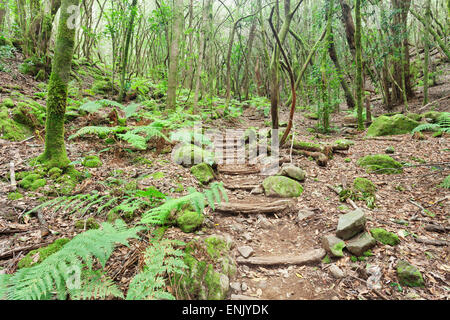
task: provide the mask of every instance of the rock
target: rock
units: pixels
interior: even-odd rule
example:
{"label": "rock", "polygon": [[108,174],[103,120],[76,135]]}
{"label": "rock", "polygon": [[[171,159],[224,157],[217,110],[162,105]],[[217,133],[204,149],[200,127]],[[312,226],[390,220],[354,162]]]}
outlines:
{"label": "rock", "polygon": [[395,234],[391,232],[389,232],[382,228],[374,228],[370,230],[370,231],[373,237],[378,241],[385,245],[387,245],[394,246],[400,243],[400,241],[399,237]]}
{"label": "rock", "polygon": [[246,232],[242,234],[242,236],[245,240],[250,241],[251,241],[253,237],[252,236],[249,232]]}
{"label": "rock", "polygon": [[244,282],[243,282],[241,286],[242,290],[243,291],[247,291],[249,289],[247,284]]}
{"label": "rock", "polygon": [[389,156],[382,154],[378,154],[376,155],[369,155],[359,159],[357,162],[358,165],[366,169],[366,172],[370,173],[385,174],[395,174],[402,173],[403,169],[402,168],[402,164],[396,161]]}
{"label": "rock", "polygon": [[229,227],[234,231],[241,234],[242,233],[244,232],[245,228],[241,224],[237,223],[234,224]]}
{"label": "rock", "polygon": [[442,114],[441,112],[433,111],[429,111],[422,114],[423,119],[424,117],[427,121],[428,122],[433,123],[437,123],[439,118]]}
{"label": "rock", "polygon": [[215,179],[214,171],[213,170],[209,164],[205,163],[201,163],[192,167],[191,170],[192,175],[201,183],[203,184],[207,184]]}
{"label": "rock", "polygon": [[365,232],[359,236],[349,241],[348,241],[346,246],[349,251],[353,254],[357,256],[362,256],[364,252],[365,252],[371,248],[376,245],[376,241],[369,233]]}
{"label": "rock", "polygon": [[241,290],[241,283],[237,282],[232,282],[230,283],[230,287],[233,291],[237,292],[240,292]]}
{"label": "rock", "polygon": [[237,247],[238,252],[245,258],[247,258],[251,256],[254,252],[253,248],[252,248],[248,246],[240,246],[242,247]]}
{"label": "rock", "polygon": [[297,222],[300,222],[314,215],[314,212],[309,210],[303,209],[299,211],[297,217]]}
{"label": "rock", "polygon": [[411,132],[415,128],[420,124],[416,121],[401,114],[397,114],[391,117],[387,116],[381,116],[375,119],[372,123],[367,132],[367,137],[372,137],[392,135],[406,134]]}
{"label": "rock", "polygon": [[190,166],[195,164],[199,164],[204,162],[212,166],[215,164],[215,158],[214,153],[204,150],[196,145],[190,144],[185,144],[173,149],[172,154],[172,159],[174,163],[180,164],[184,166]]}
{"label": "rock", "polygon": [[344,255],[342,249],[346,246],[344,241],[341,239],[333,235],[327,235],[322,238],[322,242],[323,248],[333,256],[338,257],[343,257]]}
{"label": "rock", "polygon": [[404,286],[415,287],[423,287],[425,286],[424,281],[422,275],[418,269],[414,266],[405,261],[401,260],[400,260],[397,265],[397,274],[400,284]]}
{"label": "rock", "polygon": [[294,197],[299,197],[303,192],[303,188],[300,183],[292,179],[282,176],[273,176],[266,178],[263,182],[263,186],[266,196],[272,196],[285,198]]}
{"label": "rock", "polygon": [[344,240],[349,239],[360,232],[364,230],[366,219],[365,215],[362,209],[358,209],[341,216],[340,216],[337,229],[336,236]]}
{"label": "rock", "polygon": [[367,280],[367,285],[369,289],[381,289],[382,287],[380,282],[382,274],[381,273],[381,269],[379,266],[375,265],[367,265],[366,268],[366,272],[369,276]]}
{"label": "rock", "polygon": [[258,216],[257,224],[260,228],[264,229],[268,229],[272,228],[272,223],[266,218],[262,216],[260,216],[259,218]]}
{"label": "rock", "polygon": [[334,264],[332,264],[329,268],[330,273],[337,279],[340,279],[345,277],[345,273],[337,266]]}
{"label": "rock", "polygon": [[395,152],[395,151],[394,147],[390,146],[386,148],[385,151],[386,154],[394,154]]}
{"label": "rock", "polygon": [[291,164],[286,164],[288,165],[283,165],[283,166],[277,174],[279,176],[285,176],[293,179],[299,181],[304,181],[306,177],[306,172],[302,169]]}

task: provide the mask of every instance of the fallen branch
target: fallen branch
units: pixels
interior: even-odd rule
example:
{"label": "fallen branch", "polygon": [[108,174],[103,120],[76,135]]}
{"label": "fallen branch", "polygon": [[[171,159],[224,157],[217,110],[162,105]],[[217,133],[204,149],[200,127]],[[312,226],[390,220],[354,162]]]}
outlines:
{"label": "fallen branch", "polygon": [[448,246],[449,244],[449,242],[444,240],[426,239],[427,238],[414,238],[415,241],[419,243],[428,244],[426,245],[443,246]]}
{"label": "fallen branch", "polygon": [[436,232],[445,233],[449,231],[450,231],[450,227],[447,227],[443,226],[433,223],[431,224],[425,225],[425,230],[432,232]]}
{"label": "fallen branch", "polygon": [[252,204],[236,203],[223,203],[219,205],[216,209],[216,211],[228,213],[239,213],[248,214],[269,213],[273,213],[280,212],[288,208],[290,201],[288,200],[281,200],[271,203],[258,203],[251,205]]}
{"label": "fallen branch", "polygon": [[48,245],[52,243],[50,242],[44,242],[46,243],[42,243],[28,246],[24,247],[20,247],[15,249],[13,249],[2,254],[0,254],[0,260],[2,260],[11,258],[17,254],[22,252],[27,253],[30,251],[35,250]]}
{"label": "fallen branch", "polygon": [[429,103],[417,110],[417,112],[422,112],[420,111],[424,110],[434,104],[443,100],[450,99],[450,95],[443,97],[430,103]]}

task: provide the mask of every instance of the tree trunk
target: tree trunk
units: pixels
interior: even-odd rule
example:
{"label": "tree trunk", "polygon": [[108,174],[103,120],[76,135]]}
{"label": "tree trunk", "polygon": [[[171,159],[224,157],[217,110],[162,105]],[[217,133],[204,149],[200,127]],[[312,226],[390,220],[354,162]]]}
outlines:
{"label": "tree trunk", "polygon": [[355,11],[356,28],[355,33],[356,60],[356,98],[357,108],[358,130],[364,130],[363,111],[363,82],[362,57],[361,34],[361,0],[356,0]]}
{"label": "tree trunk", "polygon": [[424,46],[425,44],[424,53],[424,61],[423,72],[424,76],[423,83],[424,81],[424,86],[423,90],[424,94],[423,104],[424,106],[428,104],[428,92],[429,84],[428,86],[429,78],[429,54],[430,48],[429,33],[430,23],[431,7],[431,3],[430,5],[431,0],[426,0],[426,15],[425,13],[426,24],[424,32]]}
{"label": "tree trunk", "polygon": [[45,147],[44,153],[39,157],[39,161],[43,162],[49,168],[55,167],[66,168],[70,162],[66,151],[64,139],[64,118],[67,104],[68,86],[71,71],[72,55],[73,57],[75,34],[75,26],[71,27],[68,23],[74,13],[68,9],[71,6],[79,6],[79,0],[63,0],[61,8],[61,14],[56,41],[55,53],[53,58],[52,69],[48,87]]}
{"label": "tree trunk", "polygon": [[178,71],[178,65],[179,43],[180,37],[182,32],[183,14],[183,0],[174,0],[173,16],[172,39],[170,49],[170,60],[168,78],[167,105],[168,109],[175,109],[176,105],[176,91],[178,83],[177,79]]}

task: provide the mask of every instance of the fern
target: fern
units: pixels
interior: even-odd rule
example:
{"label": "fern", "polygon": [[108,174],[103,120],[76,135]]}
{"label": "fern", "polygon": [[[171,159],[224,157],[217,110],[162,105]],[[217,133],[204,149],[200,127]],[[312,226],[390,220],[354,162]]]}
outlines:
{"label": "fern", "polygon": [[74,134],[70,136],[69,137],[69,141],[70,140],[88,135],[107,136],[105,135],[120,133],[125,131],[128,129],[125,127],[108,127],[92,126],[88,126],[80,129]]}
{"label": "fern", "polygon": [[428,123],[422,124],[413,129],[412,133],[424,131],[438,131],[450,133],[450,112],[443,112],[439,117],[437,120],[437,123],[433,124]]}
{"label": "fern", "polygon": [[164,278],[165,274],[177,274],[182,275],[186,266],[183,261],[184,256],[184,252],[173,247],[175,245],[184,245],[184,243],[167,239],[166,239],[152,243],[150,247],[148,247],[144,255],[144,259],[145,265],[142,271],[133,278],[129,286],[127,297],[127,300],[146,300],[161,299],[174,300],[175,298],[169,293],[163,290],[165,283]]}
{"label": "fern", "polygon": [[[141,230],[139,227],[128,229],[125,223],[121,220],[117,220],[115,225],[104,222],[101,229],[95,230],[90,230],[76,236],[59,251],[50,256],[38,265],[28,268],[21,269],[11,276],[0,278],[0,293],[6,294],[7,298],[11,300],[29,300],[50,299],[55,291],[57,299],[65,299],[70,291],[75,289],[69,287],[73,276],[71,271],[76,270],[82,270],[86,267],[91,271],[94,264],[94,258],[104,267],[114,249],[116,244],[122,244],[128,246],[128,239],[134,238],[138,238],[137,233]],[[116,292],[112,286],[108,286],[110,293]]]}
{"label": "fern", "polygon": [[78,108],[82,111],[85,111],[90,113],[94,113],[105,107],[110,106],[117,107],[121,109],[125,109],[126,107],[119,103],[111,100],[103,99],[104,100],[94,101],[90,101],[84,104]]}
{"label": "fern", "polygon": [[203,193],[199,192],[192,188],[189,190],[191,194],[175,199],[170,199],[160,206],[149,210],[143,213],[141,223],[146,224],[162,224],[166,223],[169,216],[170,216],[171,212],[179,210],[186,204],[191,204],[198,214],[202,214],[205,207],[205,203],[209,204],[214,211],[215,209],[215,202],[221,203],[222,199],[227,202],[228,200],[225,189],[221,183],[214,183],[210,185],[210,190],[205,190]]}
{"label": "fern", "polygon": [[439,186],[441,188],[450,189],[450,175],[448,175],[442,182]]}
{"label": "fern", "polygon": [[70,291],[70,296],[72,300],[93,300],[104,299],[110,297],[120,298],[123,299],[124,295],[111,278],[106,275],[104,271],[100,270],[91,270],[87,269],[82,271],[81,278],[81,284],[80,288],[72,289]]}

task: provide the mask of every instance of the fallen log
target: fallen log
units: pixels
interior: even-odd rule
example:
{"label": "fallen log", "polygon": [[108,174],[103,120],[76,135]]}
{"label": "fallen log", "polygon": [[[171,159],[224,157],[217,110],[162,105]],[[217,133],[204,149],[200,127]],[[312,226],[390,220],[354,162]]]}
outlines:
{"label": "fallen log", "polygon": [[18,253],[25,252],[23,253],[27,253],[30,251],[38,249],[44,246],[50,245],[53,242],[44,242],[46,243],[42,243],[28,246],[24,247],[20,247],[15,249],[13,249],[4,253],[0,254],[0,260],[8,259],[11,258]]}
{"label": "fallen log", "polygon": [[247,214],[270,213],[274,213],[283,211],[288,208],[291,201],[289,200],[280,200],[275,202],[269,203],[258,203],[254,204],[238,203],[223,203],[217,206],[216,211],[227,213],[240,213]]}
{"label": "fallen log", "polygon": [[308,151],[300,150],[293,149],[292,152],[293,154],[306,156],[307,157],[311,157],[316,160],[317,164],[324,167],[326,166],[328,162],[328,158],[327,157],[324,153],[318,152],[312,152]]}
{"label": "fallen log", "polygon": [[436,224],[432,223],[434,224],[429,224],[424,226],[425,230],[432,232],[436,232],[445,233],[449,231],[450,231],[450,227],[447,227]]}
{"label": "fallen log", "polygon": [[449,242],[444,240],[426,239],[427,238],[414,238],[416,242],[425,244],[429,245],[440,246],[448,246],[449,244]]}
{"label": "fallen log", "polygon": [[243,264],[258,265],[302,265],[320,262],[323,257],[325,257],[326,253],[324,249],[315,249],[298,256],[294,256],[290,255],[286,256],[274,256],[252,257],[247,259],[241,258],[237,258],[237,263]]}

